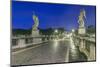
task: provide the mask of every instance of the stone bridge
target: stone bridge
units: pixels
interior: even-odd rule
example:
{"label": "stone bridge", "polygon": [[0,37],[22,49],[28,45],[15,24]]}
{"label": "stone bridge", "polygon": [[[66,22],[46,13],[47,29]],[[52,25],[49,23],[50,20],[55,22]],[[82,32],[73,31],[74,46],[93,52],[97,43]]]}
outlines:
{"label": "stone bridge", "polygon": [[[70,41],[70,37],[72,37],[73,41],[75,46],[78,46],[79,50],[86,55],[88,59],[86,60],[90,61],[94,61],[96,58],[96,45],[95,38],[91,37],[84,37],[80,36],[76,35],[78,36],[74,35],[76,36],[71,36],[68,38]],[[27,36],[17,37],[12,37],[12,49],[20,48],[27,47],[29,46],[38,44],[48,42],[48,41],[58,39],[56,38],[60,39],[58,35],[54,35],[48,36],[49,35],[45,35],[36,37],[31,36]],[[44,38],[44,40],[41,39]],[[62,37],[65,38],[67,37]]]}

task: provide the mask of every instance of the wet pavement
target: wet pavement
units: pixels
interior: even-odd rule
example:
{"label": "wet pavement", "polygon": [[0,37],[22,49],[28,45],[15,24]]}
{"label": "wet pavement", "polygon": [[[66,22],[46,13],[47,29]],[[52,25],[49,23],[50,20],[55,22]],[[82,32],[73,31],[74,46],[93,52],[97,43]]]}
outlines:
{"label": "wet pavement", "polygon": [[85,55],[79,51],[78,47],[77,47],[74,45],[72,44],[74,43],[68,40],[61,40],[57,41],[59,40],[53,40],[55,41],[50,41],[46,43],[40,44],[40,46],[34,47],[32,48],[19,53],[13,54],[12,55],[12,59],[11,57],[12,61],[12,65],[21,65],[34,64],[38,64],[53,63],[68,62],[73,62],[82,61],[86,61],[86,59],[87,59]]}

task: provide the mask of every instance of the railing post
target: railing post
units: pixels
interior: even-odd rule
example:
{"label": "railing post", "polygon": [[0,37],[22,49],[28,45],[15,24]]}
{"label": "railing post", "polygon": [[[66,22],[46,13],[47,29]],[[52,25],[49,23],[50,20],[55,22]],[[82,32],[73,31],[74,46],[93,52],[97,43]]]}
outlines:
{"label": "railing post", "polygon": [[41,41],[41,38],[37,37],[33,37],[33,44],[36,44],[41,43],[42,39]]}
{"label": "railing post", "polygon": [[96,44],[92,43],[90,45],[90,60],[89,58],[90,61],[95,60],[95,55],[96,57],[95,52],[95,45]]}
{"label": "railing post", "polygon": [[32,42],[34,43],[34,38],[32,38]]}
{"label": "railing post", "polygon": [[47,41],[47,37],[46,36],[45,41]]}
{"label": "railing post", "polygon": [[82,38],[80,41],[80,48],[83,49],[84,47],[84,42]]}
{"label": "railing post", "polygon": [[83,46],[84,50],[86,46],[85,40],[86,41],[84,38],[83,42]]}
{"label": "railing post", "polygon": [[18,40],[18,44],[19,48],[26,47],[25,43],[25,39],[23,38],[19,39]]}

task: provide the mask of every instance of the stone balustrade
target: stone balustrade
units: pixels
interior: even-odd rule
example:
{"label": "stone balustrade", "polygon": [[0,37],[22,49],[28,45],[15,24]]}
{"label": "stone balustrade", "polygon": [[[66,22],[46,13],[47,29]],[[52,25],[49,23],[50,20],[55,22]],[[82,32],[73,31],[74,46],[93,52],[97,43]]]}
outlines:
{"label": "stone balustrade", "polygon": [[36,37],[28,36],[24,36],[22,37],[12,37],[12,49],[19,48],[27,47],[28,46],[36,44],[41,44],[39,43],[45,42],[41,40],[41,37]]}
{"label": "stone balustrade", "polygon": [[31,45],[38,44],[49,41],[50,40],[52,40],[58,36],[53,35],[47,36],[49,35],[43,35],[41,36],[36,37],[32,36],[18,36],[12,37],[12,49],[19,48],[21,48],[26,47]]}
{"label": "stone balustrade", "polygon": [[96,45],[95,38],[88,37],[74,36],[74,41],[76,46],[78,46],[81,52],[82,52],[87,56],[88,60],[88,61],[92,61],[96,60]]}

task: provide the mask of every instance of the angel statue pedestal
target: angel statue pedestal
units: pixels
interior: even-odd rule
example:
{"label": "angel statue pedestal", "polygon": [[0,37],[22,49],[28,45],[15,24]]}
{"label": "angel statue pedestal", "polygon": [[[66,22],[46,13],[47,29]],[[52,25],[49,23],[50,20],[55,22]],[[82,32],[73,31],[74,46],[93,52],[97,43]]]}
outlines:
{"label": "angel statue pedestal", "polygon": [[37,31],[32,31],[33,43],[34,44],[38,44],[42,42],[40,41],[42,41],[40,37],[39,30],[35,30]]}
{"label": "angel statue pedestal", "polygon": [[78,30],[78,34],[83,35],[87,32],[86,31],[85,27],[80,27]]}
{"label": "angel statue pedestal", "polygon": [[39,30],[32,30],[32,37],[39,37],[40,35],[39,34]]}
{"label": "angel statue pedestal", "polygon": [[33,40],[33,44],[37,44],[41,43],[41,40],[38,28],[39,22],[38,17],[35,15],[33,15],[34,24],[32,28],[32,34]]}
{"label": "angel statue pedestal", "polygon": [[83,35],[87,34],[86,33],[86,30],[84,22],[85,17],[86,19],[85,10],[84,9],[80,11],[79,19],[78,20],[79,26],[78,30],[78,34]]}

